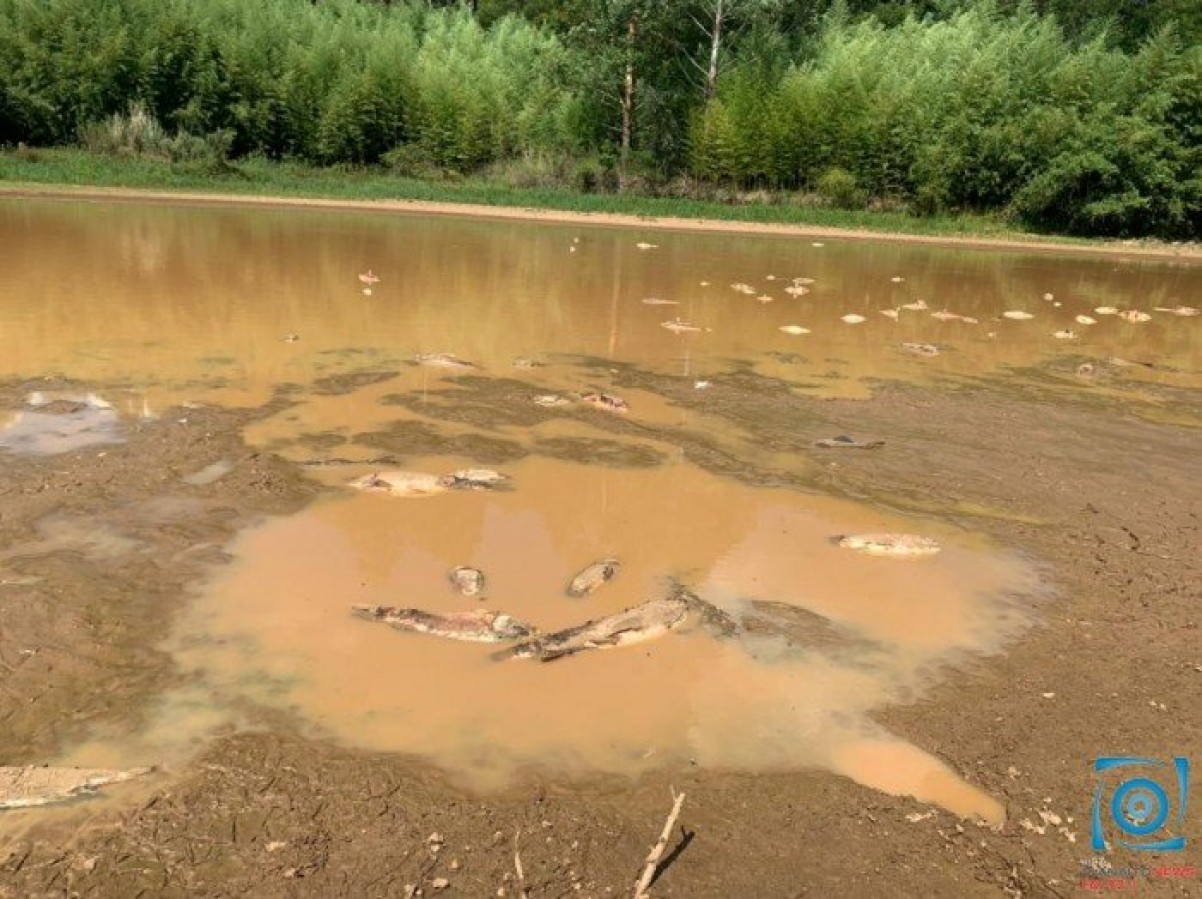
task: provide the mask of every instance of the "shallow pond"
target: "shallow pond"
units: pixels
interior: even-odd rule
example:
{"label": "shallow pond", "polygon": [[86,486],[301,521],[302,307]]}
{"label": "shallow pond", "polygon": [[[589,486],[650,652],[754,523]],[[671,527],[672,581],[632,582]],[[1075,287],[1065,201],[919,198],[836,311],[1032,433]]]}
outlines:
{"label": "shallow pond", "polygon": [[[802,397],[867,397],[879,380],[942,384],[1035,380],[1155,409],[1161,388],[1198,386],[1202,318],[1182,314],[1202,296],[1202,268],[1156,262],[844,242],[343,212],[0,200],[0,377],[82,380],[101,397],[34,396],[27,408],[0,410],[0,452],[65,452],[120,439],[120,429],[169,410],[186,427],[188,403],[253,406],[286,396],[280,410],[246,428],[247,441],[304,465],[329,491],[299,515],[268,521],[240,536],[165,644],[200,688],[166,696],[146,734],[77,746],[63,762],[135,765],[185,750],[190,738],[231,720],[245,701],[294,711],[315,733],[353,745],[423,755],[478,789],[496,788],[527,772],[635,774],[668,764],[763,770],[814,765],[996,823],[1003,809],[937,760],[873,724],[872,711],[919,696],[943,668],[974,653],[997,652],[1035,619],[1032,600],[1046,592],[1031,562],[936,518],[913,518],[850,501],[721,477],[686,460],[678,434],[701,434],[729,458],[790,474],[813,467],[813,458],[766,448],[703,401],[685,406],[652,389],[614,389],[618,371],[683,378],[699,398],[724,378],[748,372],[785,381]],[[731,616],[740,633],[720,635],[692,622],[654,641],[547,662],[495,658],[498,647],[448,641],[353,618],[354,603],[452,613],[483,605],[552,632],[659,597],[679,582]],[[363,473],[396,468],[440,474],[481,464],[505,470],[513,489],[406,498],[356,492],[347,485]],[[938,539],[944,551],[926,559],[872,558],[835,545],[839,534],[909,531]],[[587,599],[566,598],[563,585],[588,562],[618,557],[620,573]],[[446,573],[458,564],[485,571],[486,599],[472,601],[451,590]],[[198,489],[221,480],[231,463],[222,459],[180,481]],[[617,414],[580,401],[591,392],[620,392],[630,411]],[[55,420],[46,403],[73,404]]]}

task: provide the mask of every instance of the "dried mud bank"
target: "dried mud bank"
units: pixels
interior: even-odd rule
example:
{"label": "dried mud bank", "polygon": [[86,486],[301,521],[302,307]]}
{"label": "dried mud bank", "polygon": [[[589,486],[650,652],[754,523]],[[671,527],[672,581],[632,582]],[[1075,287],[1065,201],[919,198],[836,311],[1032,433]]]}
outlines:
{"label": "dried mud bank", "polygon": [[1064,238],[1014,238],[916,234],[889,231],[750,221],[653,216],[625,213],[590,212],[524,207],[492,206],[483,204],[411,200],[356,200],[309,197],[293,197],[113,187],[91,187],[20,183],[0,185],[0,196],[146,202],[206,205],[233,205],[367,211],[421,215],[439,215],[517,221],[531,221],[679,231],[769,235],[973,248],[1170,259],[1193,263],[1202,258],[1202,247],[1195,243],[1167,243],[1160,241],[1075,241]]}
{"label": "dried mud bank", "polygon": [[[482,798],[457,789],[441,774],[403,757],[350,750],[305,738],[286,716],[274,715],[260,731],[227,735],[132,806],[88,808],[0,843],[0,896],[403,896],[420,887],[426,896],[516,896],[515,846],[530,897],[628,895],[671,803],[668,785],[689,794],[656,896],[1064,896],[1075,892],[1088,841],[1092,759],[1099,754],[1189,755],[1202,732],[1197,594],[1200,498],[1195,469],[1198,429],[1137,418],[1116,405],[1075,402],[1040,390],[882,388],[868,401],[816,401],[799,397],[786,384],[746,373],[719,378],[702,394],[687,381],[618,368],[613,387],[645,388],[727,419],[771,453],[803,454],[814,462],[802,476],[748,463],[698,433],[605,418],[616,448],[638,438],[675,446],[701,467],[756,483],[816,489],[949,518],[1041,559],[1057,595],[1041,608],[1042,622],[1002,655],[966,661],[919,701],[881,714],[882,724],[940,757],[1006,805],[1008,822],[999,833],[820,773],[740,774],[682,766],[636,782],[604,779],[567,783],[531,773],[521,789]],[[87,541],[44,549],[37,586],[2,589],[0,713],[6,763],[35,762],[97,723],[128,721],[171,676],[169,662],[152,648],[204,565],[220,561],[223,541],[258,514],[295,510],[314,490],[283,462],[245,449],[237,434],[251,413],[190,410],[129,430],[127,443],[47,458],[2,457],[0,526],[6,549],[86,532],[44,522],[87,522],[130,543]],[[448,390],[475,427],[497,426],[510,413],[502,395],[520,386],[467,378]],[[842,433],[888,441],[883,449],[865,453],[815,450],[813,441]],[[181,478],[224,458],[236,462],[230,474],[205,487],[183,486]],[[388,452],[405,453],[412,433],[370,435]],[[1201,409],[1195,396],[1172,396],[1176,414],[1197,420]],[[1154,883],[1167,894],[1189,895],[1197,880]],[[18,574],[27,555],[3,561]],[[497,459],[511,451],[496,437]]]}

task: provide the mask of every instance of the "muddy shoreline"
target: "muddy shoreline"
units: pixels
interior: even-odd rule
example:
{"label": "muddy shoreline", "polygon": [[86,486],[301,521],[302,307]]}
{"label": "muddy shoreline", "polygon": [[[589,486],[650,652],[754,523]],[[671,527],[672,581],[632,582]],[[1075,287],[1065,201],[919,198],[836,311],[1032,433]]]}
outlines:
{"label": "muddy shoreline", "polygon": [[171,204],[176,205],[319,209],[553,223],[684,232],[704,232],[950,247],[1046,254],[1167,260],[1190,264],[1202,263],[1202,248],[1195,244],[1170,244],[1111,241],[1080,243],[1047,240],[924,235],[811,226],[702,219],[655,217],[613,213],[587,213],[547,209],[408,200],[355,200],[267,196],[164,190],[0,183],[0,197]]}
{"label": "muddy shoreline", "polygon": [[[614,387],[652,390],[679,406],[703,405],[780,452],[813,455],[812,441],[838,432],[888,440],[883,451],[822,455],[812,476],[780,478],[768,468],[735,472],[732,458],[697,434],[674,430],[658,435],[713,473],[867,500],[886,508],[931,514],[1017,547],[1041,564],[1056,593],[1038,608],[1038,624],[1000,655],[962,660],[925,695],[879,714],[882,724],[936,755],[1006,805],[1007,823],[999,833],[906,798],[895,798],[818,771],[747,774],[678,765],[630,783],[617,777],[569,781],[531,771],[521,787],[490,796],[467,793],[429,765],[396,755],[350,750],[310,736],[285,714],[256,711],[256,729],[219,737],[194,761],[154,782],[135,804],[83,805],[0,840],[0,896],[129,895],[389,896],[420,886],[428,895],[519,895],[513,883],[515,836],[532,896],[626,896],[670,806],[669,786],[689,793],[669,864],[653,888],[656,896],[1068,896],[1076,891],[1088,849],[1092,759],[1104,754],[1191,755],[1202,732],[1197,594],[1200,494],[1196,473],[1197,427],[1141,420],[1116,403],[1068,402],[1033,389],[878,387],[870,401],[825,401],[796,396],[786,383],[744,372],[721,376],[700,396],[686,379],[623,368],[614,372]],[[283,394],[268,409],[174,409],[129,431],[126,442],[50,457],[0,456],[0,546],[25,550],[0,562],[18,575],[37,569],[41,584],[1,588],[0,750],[7,764],[41,763],[87,730],[136,728],[150,698],[176,675],[156,645],[188,598],[189,583],[224,560],[222,547],[237,530],[264,516],[297,510],[319,490],[291,463],[243,444],[242,428],[292,401]],[[83,520],[137,546],[133,554],[107,555],[104,542],[49,543]],[[203,487],[180,479],[223,459],[234,463],[229,475]],[[1183,420],[1199,420],[1197,396],[1181,391],[1170,400]],[[1190,895],[1199,882],[1180,879],[1147,884],[1165,894]],[[14,402],[39,383],[4,384],[0,397]],[[48,535],[34,525],[49,518],[67,524]],[[627,436],[632,424],[613,418],[614,436]],[[473,388],[487,409],[487,378]],[[1192,862],[1192,850],[1159,863]]]}

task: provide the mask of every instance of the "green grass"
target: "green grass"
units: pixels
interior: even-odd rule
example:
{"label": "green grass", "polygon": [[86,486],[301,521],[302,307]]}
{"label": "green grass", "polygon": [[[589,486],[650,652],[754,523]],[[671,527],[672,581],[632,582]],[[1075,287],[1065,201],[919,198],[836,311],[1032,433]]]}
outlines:
{"label": "green grass", "polygon": [[502,183],[471,179],[453,182],[423,181],[394,176],[378,168],[318,168],[295,163],[249,159],[221,171],[143,158],[119,158],[70,149],[0,150],[0,186],[49,185],[80,187],[104,187],[222,193],[255,196],[349,200],[409,200],[542,209],[586,213],[614,213],[647,217],[688,218],[865,230],[919,235],[1033,239],[1080,244],[1090,241],[1026,233],[994,217],[975,215],[919,217],[900,212],[851,211],[787,204],[732,204],[710,201],[630,195],[586,194],[558,188],[518,188]]}

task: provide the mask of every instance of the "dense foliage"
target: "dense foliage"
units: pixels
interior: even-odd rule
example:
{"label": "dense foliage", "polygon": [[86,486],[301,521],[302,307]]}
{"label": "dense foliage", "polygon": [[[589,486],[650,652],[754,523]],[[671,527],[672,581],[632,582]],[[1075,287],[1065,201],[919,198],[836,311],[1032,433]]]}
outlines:
{"label": "dense foliage", "polygon": [[960,209],[1001,210],[1032,226],[1083,234],[1202,234],[1202,5],[1192,0],[481,0],[474,4],[310,0],[0,0],[0,143],[82,144],[97,151],[216,161],[256,154],[320,163],[383,164],[411,174],[438,178],[489,167],[499,176],[592,189],[637,189],[705,195],[798,190],[830,205],[861,209],[869,203],[926,212]]}

